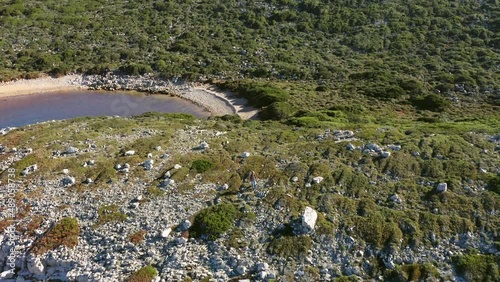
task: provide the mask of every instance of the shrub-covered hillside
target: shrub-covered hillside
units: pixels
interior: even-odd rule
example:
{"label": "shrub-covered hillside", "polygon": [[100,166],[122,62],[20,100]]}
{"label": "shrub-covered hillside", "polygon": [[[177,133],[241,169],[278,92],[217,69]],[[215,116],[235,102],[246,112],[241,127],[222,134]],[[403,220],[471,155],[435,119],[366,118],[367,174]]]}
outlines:
{"label": "shrub-covered hillside", "polygon": [[469,92],[494,92],[499,86],[500,9],[497,0],[477,1],[419,1],[415,0],[361,1],[283,0],[261,1],[179,1],[175,0],[111,1],[35,1],[1,0],[0,23],[2,30],[0,41],[0,72],[2,80],[39,72],[65,73],[70,71],[95,72],[120,68],[125,72],[136,73],[156,71],[170,77],[183,77],[197,79],[201,76],[228,78],[254,77],[314,81],[338,87],[342,92],[353,92],[378,97],[398,97],[405,94],[416,95],[429,90],[447,91],[454,88],[454,84],[463,84]]}
{"label": "shrub-covered hillside", "polygon": [[[0,182],[16,179],[17,230],[19,251],[33,254],[26,257],[28,268],[17,267],[17,275],[30,279],[66,277],[72,281],[87,278],[91,281],[148,281],[157,275],[167,281],[207,281],[210,277],[224,281],[248,278],[257,281],[322,281],[377,278],[386,281],[451,281],[462,278],[468,281],[497,281],[499,277],[499,254],[500,198],[498,187],[500,137],[497,125],[483,124],[479,130],[470,130],[470,126],[479,127],[479,123],[457,122],[455,127],[423,126],[418,122],[389,125],[343,121],[323,123],[328,129],[291,126],[275,121],[242,121],[230,116],[200,121],[189,115],[148,113],[134,118],[104,117],[52,122],[14,130],[0,137]],[[253,191],[247,177],[252,170],[258,174],[257,188]],[[0,233],[12,223],[6,218],[0,221]],[[315,215],[306,220],[306,210]],[[26,242],[35,242],[31,250]]]}

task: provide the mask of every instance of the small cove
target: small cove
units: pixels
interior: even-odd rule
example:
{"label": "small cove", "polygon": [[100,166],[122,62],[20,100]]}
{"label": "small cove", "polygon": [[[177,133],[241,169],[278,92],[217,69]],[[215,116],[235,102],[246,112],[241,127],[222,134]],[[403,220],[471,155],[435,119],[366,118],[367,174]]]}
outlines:
{"label": "small cove", "polygon": [[17,127],[44,121],[57,120],[88,116],[131,116],[153,111],[169,113],[185,113],[192,114],[200,118],[206,118],[211,114],[203,108],[183,99],[166,95],[146,95],[145,93],[133,92],[118,92],[92,91],[78,90],[80,91],[46,93],[2,98],[0,94],[0,128],[9,127]]}

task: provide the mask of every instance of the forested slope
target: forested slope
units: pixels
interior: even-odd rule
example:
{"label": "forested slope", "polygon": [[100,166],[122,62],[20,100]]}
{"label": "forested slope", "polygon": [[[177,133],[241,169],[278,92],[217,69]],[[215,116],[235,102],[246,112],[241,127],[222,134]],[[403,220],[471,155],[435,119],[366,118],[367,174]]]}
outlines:
{"label": "forested slope", "polygon": [[464,84],[467,91],[492,93],[499,87],[500,7],[496,1],[418,1],[414,0],[362,1],[275,0],[271,1],[69,1],[16,1],[1,1],[0,22],[2,28],[0,62],[2,80],[35,72],[99,71],[120,68],[132,73],[156,71],[168,77],[184,77],[196,80],[202,77],[230,78],[255,77],[311,81],[333,86],[344,92],[380,97],[398,97],[437,89],[442,92],[454,88],[454,84]]}

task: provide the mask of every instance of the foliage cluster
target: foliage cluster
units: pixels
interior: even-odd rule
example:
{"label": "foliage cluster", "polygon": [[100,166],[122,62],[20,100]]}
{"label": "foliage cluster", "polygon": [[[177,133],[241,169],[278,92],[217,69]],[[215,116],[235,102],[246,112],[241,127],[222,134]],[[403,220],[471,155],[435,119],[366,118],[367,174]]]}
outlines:
{"label": "foliage cluster", "polygon": [[44,254],[48,251],[53,250],[61,246],[65,246],[71,248],[78,244],[78,237],[80,233],[80,228],[77,218],[62,218],[59,222],[58,222],[50,229],[39,239],[33,244],[32,252],[38,255]]}
{"label": "foliage cluster", "polygon": [[153,279],[158,275],[158,271],[152,266],[148,265],[138,270],[126,279],[126,282],[149,282]]}
{"label": "foliage cluster", "polygon": [[235,219],[237,215],[237,211],[234,205],[228,204],[223,203],[209,207],[200,211],[195,217],[193,224],[190,231],[190,235],[197,238],[201,237],[205,237],[211,240],[215,240],[230,229],[233,224]]}

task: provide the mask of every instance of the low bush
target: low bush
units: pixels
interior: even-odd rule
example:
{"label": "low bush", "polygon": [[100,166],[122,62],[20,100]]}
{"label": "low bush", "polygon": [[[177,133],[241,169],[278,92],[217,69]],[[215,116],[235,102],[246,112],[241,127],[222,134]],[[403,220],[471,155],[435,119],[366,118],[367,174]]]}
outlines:
{"label": "low bush", "polygon": [[399,266],[395,269],[389,272],[387,279],[393,281],[412,281],[416,282],[421,281],[433,281],[433,279],[439,278],[439,272],[430,262],[425,264],[411,264]]}
{"label": "low bush", "polygon": [[491,178],[488,182],[488,187],[487,185],[488,190],[489,190],[500,195],[500,175],[496,175],[495,177],[491,177]]}
{"label": "low bush", "polygon": [[157,276],[158,274],[157,270],[153,267],[153,266],[149,265],[140,269],[131,275],[126,281],[127,282],[149,282]]}
{"label": "low bush", "polygon": [[447,109],[450,105],[450,102],[445,98],[436,94],[427,94],[429,95],[421,96],[417,97],[410,100],[411,104],[415,106],[417,108],[423,110],[428,110],[436,112],[443,111]]}
{"label": "low bush", "polygon": [[279,238],[272,240],[269,245],[267,250],[270,254],[279,256],[284,258],[293,257],[291,258],[303,259],[306,257],[312,245],[312,240],[309,236],[306,235],[302,236],[283,236]]}
{"label": "low bush", "polygon": [[500,259],[498,256],[490,255],[484,255],[472,253],[470,253],[460,256],[454,257],[453,261],[457,268],[457,272],[461,275],[468,281],[497,281],[500,277]]}
{"label": "low bush", "polygon": [[123,213],[120,212],[117,205],[112,204],[110,205],[106,205],[99,207],[98,212],[98,220],[95,226],[99,226],[110,222],[122,222],[126,220],[127,219],[127,215]]}
{"label": "low bush", "polygon": [[133,233],[128,236],[129,241],[133,243],[134,244],[139,244],[144,241],[144,237],[147,233],[148,232],[144,230],[140,230],[138,231]]}
{"label": "low bush", "polygon": [[69,248],[75,247],[78,243],[78,238],[80,231],[80,226],[76,218],[63,218],[58,222],[50,229],[38,240],[34,243],[33,247],[32,252],[38,255],[44,254],[48,251],[53,250],[63,245]]}
{"label": "low bush", "polygon": [[191,169],[197,170],[196,171],[197,173],[201,173],[205,172],[209,170],[215,166],[213,162],[209,160],[204,159],[200,159],[192,162]]}
{"label": "low bush", "polygon": [[195,219],[190,231],[190,236],[197,238],[206,237],[210,240],[214,240],[218,238],[223,234],[229,230],[233,224],[234,220],[236,219],[237,211],[234,205],[230,204],[221,204],[212,206],[202,210],[195,217]]}
{"label": "low bush", "polygon": [[237,81],[230,81],[219,84],[222,88],[228,89],[237,93],[244,98],[247,99],[250,104],[257,107],[264,107],[276,102],[283,102],[288,99],[289,95],[286,91],[273,85],[269,83],[265,83],[247,80],[241,80]]}
{"label": "low bush", "polygon": [[260,112],[259,113],[259,118],[263,119],[264,120],[280,120],[285,119],[293,115],[297,110],[297,109],[293,107],[293,106],[286,102],[274,102]]}

